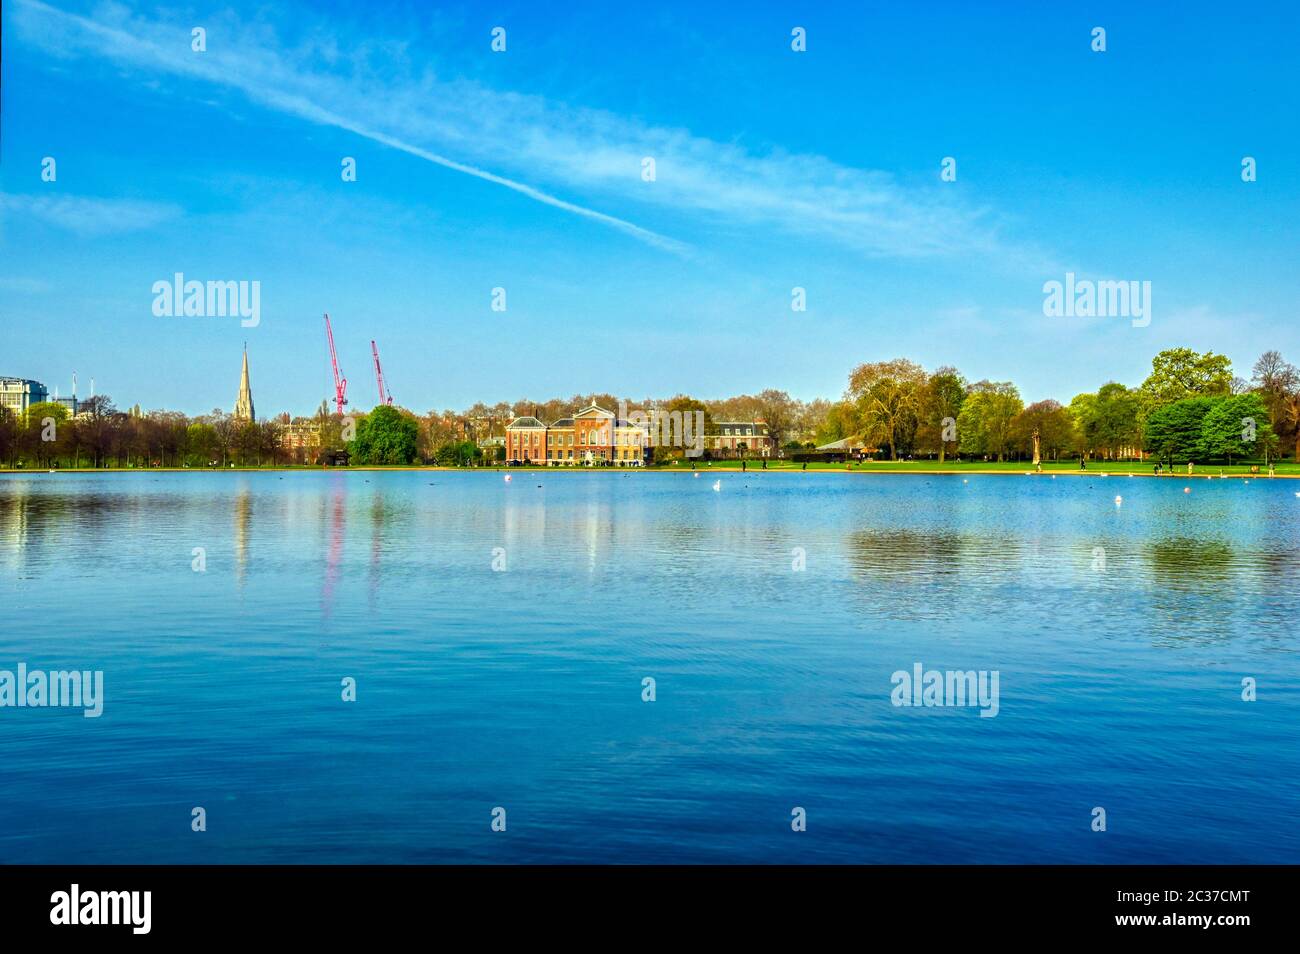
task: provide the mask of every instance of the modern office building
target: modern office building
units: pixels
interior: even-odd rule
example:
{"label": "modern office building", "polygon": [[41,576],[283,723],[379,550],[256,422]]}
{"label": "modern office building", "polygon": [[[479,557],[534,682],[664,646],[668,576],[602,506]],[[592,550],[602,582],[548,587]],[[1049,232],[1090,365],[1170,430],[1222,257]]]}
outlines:
{"label": "modern office building", "polygon": [[24,415],[31,405],[48,400],[49,395],[48,390],[43,384],[34,380],[0,376],[0,406],[8,409],[16,415]]}

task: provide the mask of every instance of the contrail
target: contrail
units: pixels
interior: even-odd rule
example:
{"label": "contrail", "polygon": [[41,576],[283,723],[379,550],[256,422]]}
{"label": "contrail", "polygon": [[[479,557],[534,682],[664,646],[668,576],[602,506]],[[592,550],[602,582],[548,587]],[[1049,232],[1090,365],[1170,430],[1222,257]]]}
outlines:
{"label": "contrail", "polygon": [[325,109],[303,96],[259,85],[243,77],[238,70],[220,70],[208,65],[207,55],[176,59],[174,49],[162,49],[154,42],[85,17],[57,9],[37,0],[18,0],[18,5],[43,16],[71,25],[104,42],[102,51],[106,56],[139,64],[158,65],[174,73],[191,75],[207,81],[235,88],[262,104],[316,123],[335,127],[446,168],[502,186],[541,203],[599,222],[653,246],[681,255],[690,248],[683,243],[611,215],[566,201],[529,185],[454,160],[374,129]]}

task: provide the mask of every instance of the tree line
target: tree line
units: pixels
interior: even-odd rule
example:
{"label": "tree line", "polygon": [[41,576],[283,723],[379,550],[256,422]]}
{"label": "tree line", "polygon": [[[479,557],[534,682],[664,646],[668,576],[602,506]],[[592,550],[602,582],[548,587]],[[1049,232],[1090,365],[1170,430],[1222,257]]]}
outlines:
{"label": "tree line", "polygon": [[776,388],[712,401],[681,394],[668,398],[628,399],[604,392],[540,401],[523,400],[418,414],[392,406],[338,416],[323,402],[313,417],[243,421],[221,410],[193,417],[174,411],[119,410],[106,395],[83,401],[74,418],[61,403],[34,403],[23,416],[0,407],[0,461],[10,466],[240,466],[318,462],[322,450],[347,449],[355,463],[472,465],[497,462],[501,455],[489,439],[502,437],[511,419],[531,415],[549,424],[588,406],[702,413],[706,433],[716,433],[720,422],[762,420],[780,448],[803,451],[850,437],[892,460],[919,455],[943,460],[955,456],[1003,460],[1040,454],[1046,460],[1077,457],[1117,460],[1152,455],[1168,461],[1268,459],[1288,451],[1300,462],[1300,371],[1272,350],[1259,357],[1248,381],[1234,375],[1226,356],[1182,348],[1159,352],[1145,381],[1133,387],[1111,381],[1064,404],[1051,399],[1025,405],[1016,386],[1010,381],[969,380],[950,365],[929,371],[905,357],[855,366],[840,400],[801,401]]}
{"label": "tree line", "polygon": [[954,367],[941,367],[932,372],[905,358],[859,365],[851,373],[843,398],[830,408],[817,437],[821,443],[855,436],[893,459],[916,455],[945,459],[956,454],[1000,460],[1040,453],[1043,459],[1074,457],[1120,460],[1150,456],[1166,461],[1272,459],[1287,449],[1300,462],[1300,372],[1276,351],[1265,352],[1255,364],[1249,382],[1235,375],[1227,356],[1178,347],[1160,352],[1153,360],[1150,375],[1137,387],[1109,381],[1093,392],[1075,395],[1066,406],[1051,398],[1026,406],[1013,382],[969,381]]}

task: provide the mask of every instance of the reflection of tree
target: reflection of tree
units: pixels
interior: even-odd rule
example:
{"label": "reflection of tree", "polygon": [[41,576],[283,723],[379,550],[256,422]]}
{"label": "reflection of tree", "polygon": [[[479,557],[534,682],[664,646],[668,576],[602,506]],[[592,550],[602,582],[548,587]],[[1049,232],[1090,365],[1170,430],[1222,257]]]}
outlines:
{"label": "reflection of tree", "polygon": [[1153,580],[1163,589],[1194,590],[1223,590],[1226,597],[1229,585],[1241,568],[1238,555],[1226,540],[1208,540],[1180,537],[1148,542],[1145,549]]}
{"label": "reflection of tree", "polygon": [[996,537],[965,533],[899,529],[857,530],[847,536],[847,556],[854,575],[870,585],[854,590],[854,596],[869,603],[869,610],[893,617],[947,619],[970,612],[970,604],[985,601],[990,589],[1019,583],[1023,551],[1022,541],[1009,537]]}

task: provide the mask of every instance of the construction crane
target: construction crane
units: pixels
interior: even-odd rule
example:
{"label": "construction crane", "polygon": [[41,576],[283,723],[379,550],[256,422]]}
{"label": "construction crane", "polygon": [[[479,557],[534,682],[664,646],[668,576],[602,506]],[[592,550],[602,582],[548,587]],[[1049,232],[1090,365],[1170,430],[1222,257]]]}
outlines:
{"label": "construction crane", "polygon": [[383,375],[379,356],[375,340],[372,339],[372,351],[374,362],[378,388],[380,404],[390,406],[394,403],[391,393],[386,393]]}
{"label": "construction crane", "polygon": [[333,333],[328,313],[324,317],[335,385],[335,399],[337,413],[342,417],[347,401],[346,395],[347,379],[341,373],[337,359]]}

